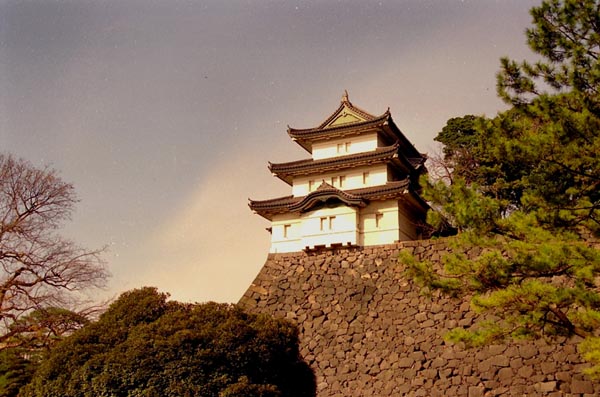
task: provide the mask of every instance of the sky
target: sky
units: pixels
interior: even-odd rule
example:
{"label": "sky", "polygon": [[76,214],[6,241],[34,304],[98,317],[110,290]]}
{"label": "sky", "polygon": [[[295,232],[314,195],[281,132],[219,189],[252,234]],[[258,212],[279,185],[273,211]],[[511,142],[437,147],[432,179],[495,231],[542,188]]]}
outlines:
{"label": "sky", "polygon": [[60,232],[88,249],[107,247],[103,257],[113,277],[99,296],[112,297],[132,288],[155,286],[180,301],[238,302],[266,260],[269,247],[268,221],[248,210],[247,198],[261,200],[290,194],[292,188],[269,173],[266,163],[304,159],[311,156],[289,139],[286,127],[305,128],[317,126],[337,108],[346,89],[353,104],[373,114],[380,115],[389,107],[396,124],[421,152],[435,152],[434,138],[449,118],[470,114],[493,116],[507,107],[496,97],[495,80],[500,57],[532,58],[523,34],[531,21],[528,10],[540,1],[518,0],[244,0],[29,0],[0,0],[0,151],[58,170],[64,180],[73,184],[80,200],[72,217]]}

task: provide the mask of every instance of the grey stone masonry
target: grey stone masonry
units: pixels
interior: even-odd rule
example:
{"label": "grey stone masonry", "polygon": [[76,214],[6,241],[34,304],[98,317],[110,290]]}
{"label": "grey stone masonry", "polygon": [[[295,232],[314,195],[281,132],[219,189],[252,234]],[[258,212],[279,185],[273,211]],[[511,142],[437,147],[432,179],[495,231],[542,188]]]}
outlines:
{"label": "grey stone masonry", "polygon": [[437,292],[422,294],[419,286],[404,277],[403,267],[398,261],[399,251],[408,250],[420,258],[439,259],[448,248],[444,239],[406,242],[386,246],[345,248],[308,253],[270,254],[263,268],[239,302],[249,311],[267,313],[290,320],[298,325],[301,333],[301,353],[317,376],[318,397],[343,396],[549,396],[583,396],[600,395],[600,384],[589,380],[581,371],[586,367],[576,349],[576,340],[514,342],[475,349],[466,349],[459,345],[448,344],[443,339],[444,332],[456,327],[469,327],[477,316],[470,308],[468,300],[452,298]]}

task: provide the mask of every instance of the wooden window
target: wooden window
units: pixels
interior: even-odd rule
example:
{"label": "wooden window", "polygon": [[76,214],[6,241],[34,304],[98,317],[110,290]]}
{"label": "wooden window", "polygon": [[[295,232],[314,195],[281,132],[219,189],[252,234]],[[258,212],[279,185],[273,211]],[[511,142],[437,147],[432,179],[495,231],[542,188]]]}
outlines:
{"label": "wooden window", "polygon": [[335,225],[335,216],[331,216],[327,217],[321,217],[320,220],[320,230],[322,231],[333,230]]}
{"label": "wooden window", "polygon": [[291,224],[287,224],[283,225],[283,237],[285,238],[289,238],[290,236],[290,234]]}
{"label": "wooden window", "polygon": [[339,154],[348,153],[350,152],[351,142],[346,142],[342,143],[338,143],[337,146],[337,153]]}
{"label": "wooden window", "polygon": [[381,227],[382,217],[383,219],[383,214],[381,213],[376,213],[375,216],[375,226],[376,228],[380,228]]}
{"label": "wooden window", "polygon": [[364,185],[368,184],[369,180],[369,172],[363,172],[363,183]]}
{"label": "wooden window", "polygon": [[339,177],[335,176],[331,178],[331,185],[335,187],[337,187],[338,182],[338,178]]}
{"label": "wooden window", "polygon": [[345,176],[340,176],[339,179],[339,186],[341,189],[344,185],[345,181]]}
{"label": "wooden window", "polygon": [[308,184],[308,188],[309,192],[312,192],[314,188],[315,181],[313,180],[309,180]]}

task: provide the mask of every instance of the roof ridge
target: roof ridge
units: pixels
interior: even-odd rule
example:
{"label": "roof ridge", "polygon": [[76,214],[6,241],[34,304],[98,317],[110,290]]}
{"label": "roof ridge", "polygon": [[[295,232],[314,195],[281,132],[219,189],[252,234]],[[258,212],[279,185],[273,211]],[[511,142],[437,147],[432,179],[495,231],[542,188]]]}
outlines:
{"label": "roof ridge", "polygon": [[349,101],[347,101],[348,107],[369,121],[373,120],[379,117],[372,114],[368,112],[361,108],[354,105]]}
{"label": "roof ridge", "polygon": [[377,116],[375,116],[368,112],[352,104],[349,99],[348,92],[347,90],[344,90],[344,93],[342,97],[341,104],[347,106],[352,110],[364,117],[368,120],[371,120],[377,118]]}
{"label": "roof ridge", "polygon": [[[331,115],[330,115],[321,123],[316,127],[307,128],[301,129],[295,129],[288,126],[288,130],[296,130],[294,131],[303,130],[322,130],[326,129],[327,125],[333,121],[340,113],[345,107],[356,113],[360,116],[366,119],[365,121],[371,121],[379,118],[382,116],[376,116],[359,107],[356,106],[349,100],[348,91],[344,90],[340,104],[334,111]],[[346,123],[349,124],[357,124],[361,122],[357,122],[355,123]],[[389,107],[388,110],[384,115],[389,112]]]}
{"label": "roof ridge", "polygon": [[371,119],[353,123],[346,123],[333,126],[326,128],[317,127],[300,129],[295,128],[288,126],[288,134],[290,135],[296,133],[317,132],[333,131],[341,129],[351,129],[372,123],[385,120],[389,116],[389,112],[387,111],[379,116],[372,116]]}
{"label": "roof ridge", "polygon": [[326,120],[322,122],[319,126],[311,128],[312,129],[324,129],[324,127],[335,119],[335,118],[341,111],[345,106],[345,103],[342,101],[338,107]]}

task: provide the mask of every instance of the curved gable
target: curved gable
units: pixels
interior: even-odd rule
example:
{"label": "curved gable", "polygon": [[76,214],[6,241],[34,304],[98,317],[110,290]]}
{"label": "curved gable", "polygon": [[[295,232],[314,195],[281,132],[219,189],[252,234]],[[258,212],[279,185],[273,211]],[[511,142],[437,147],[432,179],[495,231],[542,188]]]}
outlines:
{"label": "curved gable", "polygon": [[299,202],[289,206],[290,211],[306,212],[318,206],[321,206],[328,202],[337,201],[347,206],[364,207],[368,204],[367,200],[351,194],[346,193],[324,182],[323,182],[316,191],[310,193]]}

